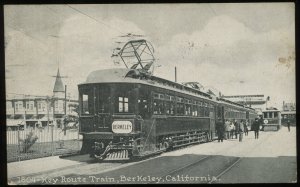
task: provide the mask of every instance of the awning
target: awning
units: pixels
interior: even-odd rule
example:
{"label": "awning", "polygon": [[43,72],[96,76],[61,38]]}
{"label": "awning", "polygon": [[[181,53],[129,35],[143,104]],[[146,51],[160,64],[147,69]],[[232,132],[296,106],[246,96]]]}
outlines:
{"label": "awning", "polygon": [[281,111],[281,113],[282,115],[287,114],[296,114],[296,111]]}
{"label": "awning", "polygon": [[[48,121],[48,117],[46,116],[45,116],[41,118],[40,117],[39,121]],[[49,116],[49,121],[52,121],[52,117]]]}
{"label": "awning", "polygon": [[6,122],[6,126],[14,126],[25,125],[25,121],[23,120],[19,120],[7,119]]}

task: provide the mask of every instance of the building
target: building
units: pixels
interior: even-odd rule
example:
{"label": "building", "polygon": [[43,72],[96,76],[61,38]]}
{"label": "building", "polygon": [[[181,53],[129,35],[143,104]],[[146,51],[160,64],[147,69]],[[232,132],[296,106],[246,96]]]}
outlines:
{"label": "building", "polygon": [[7,127],[10,127],[12,129],[16,128],[19,125],[28,127],[29,126],[34,127],[38,125],[41,126],[46,126],[52,124],[60,126],[64,115],[78,115],[74,111],[78,104],[78,100],[71,99],[67,96],[65,100],[65,91],[61,77],[58,69],[54,86],[52,96],[38,96],[18,94],[11,94],[6,96],[6,109]]}
{"label": "building", "polygon": [[296,103],[285,103],[283,100],[282,112],[281,110],[282,121],[283,123],[287,123],[287,120],[290,120],[291,123],[296,124]]}
{"label": "building", "polygon": [[225,98],[231,101],[248,106],[255,109],[256,110],[258,114],[262,114],[262,111],[264,107],[265,109],[264,105],[269,99],[269,97],[266,98],[265,99],[263,94],[259,94],[261,95],[240,95],[226,96],[222,96],[222,98]]}

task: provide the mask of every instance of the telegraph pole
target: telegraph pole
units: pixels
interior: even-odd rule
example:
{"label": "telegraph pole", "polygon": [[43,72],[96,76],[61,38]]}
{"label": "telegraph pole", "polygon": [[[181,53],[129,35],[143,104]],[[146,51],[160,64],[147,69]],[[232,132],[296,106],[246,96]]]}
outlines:
{"label": "telegraph pole", "polygon": [[175,65],[175,82],[177,82],[177,69]]}
{"label": "telegraph pole", "polygon": [[64,135],[66,135],[66,113],[67,115],[66,110],[67,103],[66,105],[67,101],[66,99],[67,93],[67,85],[65,85],[65,92],[64,105],[64,112],[65,116],[64,125]]}
{"label": "telegraph pole", "polygon": [[64,105],[65,105],[64,112],[66,116],[67,112],[66,113],[67,110],[66,109],[67,103],[66,105],[67,101],[66,99],[67,95],[67,85],[65,85],[65,98],[64,102],[65,100]]}
{"label": "telegraph pole", "polygon": [[49,131],[49,98],[47,95],[47,127]]}

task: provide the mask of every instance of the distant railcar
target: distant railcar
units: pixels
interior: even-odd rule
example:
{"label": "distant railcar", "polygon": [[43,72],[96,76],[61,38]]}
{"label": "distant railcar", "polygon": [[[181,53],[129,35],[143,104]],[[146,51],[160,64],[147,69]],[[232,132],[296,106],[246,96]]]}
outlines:
{"label": "distant railcar", "polygon": [[264,131],[278,131],[281,127],[281,112],[279,110],[275,109],[270,109],[272,110],[268,110],[262,111],[262,118],[263,123],[262,128]]}
{"label": "distant railcar", "polygon": [[281,115],[282,124],[285,124],[286,125],[289,120],[291,125],[296,125],[296,111],[283,111],[282,110]]}
{"label": "distant railcar", "polygon": [[83,136],[83,142],[81,153],[88,153],[93,157],[110,160],[127,159],[146,156],[175,148],[181,146],[203,142],[207,142],[213,140],[216,134],[215,125],[216,119],[229,120],[249,120],[251,123],[255,116],[254,109],[210,95],[194,88],[153,76],[140,76],[136,70],[124,69],[109,69],[94,71],[88,76],[86,81],[78,86],[79,91],[80,113],[79,120],[80,128],[80,132]]}

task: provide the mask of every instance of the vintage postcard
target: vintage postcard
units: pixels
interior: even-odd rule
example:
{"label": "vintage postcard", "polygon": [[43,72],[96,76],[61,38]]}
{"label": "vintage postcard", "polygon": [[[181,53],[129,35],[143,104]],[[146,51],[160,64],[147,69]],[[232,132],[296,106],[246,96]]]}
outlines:
{"label": "vintage postcard", "polygon": [[295,46],[295,3],[201,3],[197,4],[50,4],[28,5],[4,5],[6,121],[8,185],[41,184],[51,185],[64,184],[133,184],[250,183],[297,183],[296,144]]}

